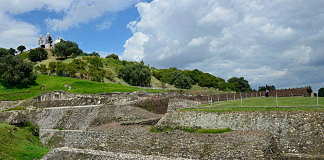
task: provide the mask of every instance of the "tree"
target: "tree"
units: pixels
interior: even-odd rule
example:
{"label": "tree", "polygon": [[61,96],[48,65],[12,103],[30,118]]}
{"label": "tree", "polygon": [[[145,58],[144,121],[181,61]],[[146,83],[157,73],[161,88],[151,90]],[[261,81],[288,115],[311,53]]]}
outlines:
{"label": "tree", "polygon": [[57,63],[55,62],[50,62],[48,68],[48,69],[50,73],[51,74],[52,74],[56,73]]}
{"label": "tree", "polygon": [[21,54],[25,49],[26,51],[26,47],[22,45],[21,45],[17,47],[17,49]]}
{"label": "tree", "polygon": [[8,52],[9,54],[15,56],[15,55],[17,52],[15,49],[11,48],[8,50]]}
{"label": "tree", "polygon": [[320,88],[318,92],[318,96],[320,97],[324,97],[324,88]]}
{"label": "tree", "polygon": [[137,64],[130,64],[126,65],[123,69],[120,70],[119,75],[124,81],[131,85],[135,86],[139,86],[146,87],[150,86],[151,80],[151,74],[152,76],[150,69],[146,66],[145,65],[136,63]]}
{"label": "tree", "polygon": [[16,56],[8,55],[9,56],[1,57],[0,60],[0,79],[2,84],[7,87],[26,87],[35,83],[36,76],[33,72],[33,68],[32,64],[24,61],[20,58]]}
{"label": "tree", "polygon": [[119,60],[119,56],[115,54],[111,54],[106,57],[107,58],[111,58],[112,59]]}
{"label": "tree", "polygon": [[276,87],[273,85],[268,85],[264,86],[260,86],[258,90],[259,91],[264,91],[268,90],[271,91],[276,90]]}
{"label": "tree", "polygon": [[47,51],[45,49],[41,48],[38,48],[30,50],[30,52],[28,56],[29,60],[31,60],[33,62],[41,61],[47,59],[48,55]]}
{"label": "tree", "polygon": [[182,73],[181,72],[178,76],[177,74],[176,80],[174,82],[175,87],[177,88],[186,89],[190,89],[192,87],[191,82],[192,81],[189,77]]}
{"label": "tree", "polygon": [[63,41],[59,42],[59,43],[55,45],[53,52],[55,56],[66,59],[70,56],[76,57],[77,56],[81,55],[83,53],[81,49],[80,50],[78,46],[75,42],[67,41]]}
{"label": "tree", "polygon": [[242,77],[238,78],[236,77],[232,77],[234,78],[230,78],[228,81],[230,89],[235,91],[238,92],[247,92],[252,90],[249,84],[249,82]]}
{"label": "tree", "polygon": [[8,49],[2,48],[0,48],[0,57],[1,57],[9,55],[15,56],[16,50],[12,48]]}

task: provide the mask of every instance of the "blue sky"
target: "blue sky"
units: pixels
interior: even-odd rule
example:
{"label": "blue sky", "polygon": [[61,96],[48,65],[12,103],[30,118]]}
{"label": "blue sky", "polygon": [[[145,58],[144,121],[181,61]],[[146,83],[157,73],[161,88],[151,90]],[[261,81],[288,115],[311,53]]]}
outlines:
{"label": "blue sky", "polygon": [[40,35],[49,32],[55,36],[59,36],[65,39],[77,42],[82,49],[87,52],[97,51],[104,56],[109,53],[117,53],[123,59],[135,61],[142,60],[152,66],[160,68],[176,67],[182,69],[198,69],[226,79],[243,76],[256,88],[261,85],[272,84],[280,88],[299,87],[311,85],[316,89],[324,86],[324,74],[320,74],[324,69],[324,19],[323,0],[276,0],[270,1],[248,0],[149,0],[29,0],[0,0],[0,47],[11,48],[23,44],[30,48],[37,47],[37,40]]}
{"label": "blue sky", "polygon": [[[110,53],[115,53],[119,54],[123,52],[124,48],[123,46],[125,41],[129,39],[132,35],[132,32],[127,28],[127,24],[132,21],[138,20],[139,16],[138,12],[134,5],[118,13],[108,13],[85,24],[81,24],[77,26],[64,31],[53,31],[47,24],[45,20],[47,19],[62,18],[64,13],[59,13],[53,12],[46,10],[36,10],[13,16],[18,20],[24,21],[34,25],[40,30],[40,34],[46,34],[47,32],[51,33],[54,37],[63,37],[64,39],[73,41],[78,43],[80,47],[86,52],[92,52],[94,51],[99,52],[104,55]],[[101,27],[102,28],[98,27],[102,24],[109,24]]]}

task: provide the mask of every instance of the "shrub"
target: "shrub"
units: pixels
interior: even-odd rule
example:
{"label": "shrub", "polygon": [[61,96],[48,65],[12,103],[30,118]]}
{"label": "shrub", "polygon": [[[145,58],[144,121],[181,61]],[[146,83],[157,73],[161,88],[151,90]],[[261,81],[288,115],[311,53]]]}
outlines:
{"label": "shrub", "polygon": [[41,61],[47,59],[48,55],[47,51],[45,49],[41,48],[38,48],[30,50],[30,52],[28,56],[29,60],[31,60],[33,62]]}
{"label": "shrub", "polygon": [[119,77],[120,77],[126,82],[131,85],[135,86],[139,86],[146,87],[150,86],[151,80],[151,74],[152,76],[150,69],[146,66],[142,64],[129,64],[124,67],[124,68],[120,70]]}
{"label": "shrub", "polygon": [[119,59],[118,55],[114,54],[111,54],[106,57],[107,58],[111,58],[112,59],[119,60]]}
{"label": "shrub", "polygon": [[32,64],[24,61],[18,57],[12,56],[8,56],[0,58],[0,79],[2,84],[7,87],[27,87],[28,85],[35,84],[35,81],[36,77],[33,72],[33,68]]}
{"label": "shrub", "polygon": [[55,45],[53,52],[54,55],[58,57],[66,59],[67,58],[70,56],[76,57],[77,56],[81,55],[83,53],[81,49],[79,49],[79,47],[75,42],[67,41],[62,41]]}
{"label": "shrub", "polygon": [[174,82],[175,87],[177,88],[186,89],[190,89],[192,87],[190,81],[191,83],[191,79],[187,76],[183,74],[180,74],[176,76],[176,80]]}
{"label": "shrub", "polygon": [[35,67],[35,70],[43,74],[47,74],[48,73],[48,69],[46,65],[42,64],[38,65]]}
{"label": "shrub", "polygon": [[318,92],[318,96],[320,97],[324,97],[324,88],[320,88]]}

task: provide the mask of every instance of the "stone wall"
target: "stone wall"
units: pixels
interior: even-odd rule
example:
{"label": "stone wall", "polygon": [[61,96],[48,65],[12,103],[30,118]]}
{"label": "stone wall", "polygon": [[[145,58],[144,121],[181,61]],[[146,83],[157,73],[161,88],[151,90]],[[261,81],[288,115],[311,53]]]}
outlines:
{"label": "stone wall", "polygon": [[36,124],[41,128],[54,129],[83,130],[87,129],[91,127],[98,126],[105,124],[117,122],[134,121],[158,117],[159,115],[152,113],[140,108],[127,105],[95,105],[93,106],[84,106],[62,107],[49,108],[34,110],[7,112],[0,113],[0,122],[7,122],[11,124],[15,124],[20,123],[26,121],[30,121]]}
{"label": "stone wall", "polygon": [[157,125],[160,126],[184,126],[191,127],[214,128],[230,128],[234,130],[261,130],[266,131],[274,135],[275,139],[278,143],[278,147],[285,153],[296,153],[316,155],[319,154],[324,155],[324,112],[243,112],[221,113],[193,112],[172,112],[166,114],[166,116],[161,119]]}
{"label": "stone wall", "polygon": [[190,133],[179,131],[175,131],[164,133],[153,133],[149,132],[149,128],[142,126],[138,126],[136,127],[124,127],[112,128],[103,132],[95,131],[81,131],[59,130],[52,130],[44,129],[40,131],[40,136],[44,143],[53,147],[64,147],[97,150],[118,153],[136,154],[156,156],[161,156],[171,158],[182,158],[208,160],[213,159],[279,159],[278,151],[275,144],[273,144],[272,137],[270,134],[257,131],[238,131],[222,134],[204,134]]}
{"label": "stone wall", "polygon": [[170,158],[158,156],[147,156],[138,154],[134,154],[118,153],[101,151],[95,150],[83,149],[79,149],[64,147],[60,148],[55,149],[43,158],[42,160],[69,160],[73,159],[84,160],[92,160],[96,159],[101,160],[190,160],[192,159],[178,158]]}

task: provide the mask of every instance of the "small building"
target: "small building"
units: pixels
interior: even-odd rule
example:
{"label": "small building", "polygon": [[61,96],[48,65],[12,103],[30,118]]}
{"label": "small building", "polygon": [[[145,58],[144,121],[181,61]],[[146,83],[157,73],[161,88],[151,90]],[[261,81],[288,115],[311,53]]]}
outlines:
{"label": "small building", "polygon": [[59,38],[53,41],[53,39],[50,33],[48,33],[44,36],[40,36],[38,43],[41,48],[50,49],[52,49],[55,45],[63,40],[62,38]]}

